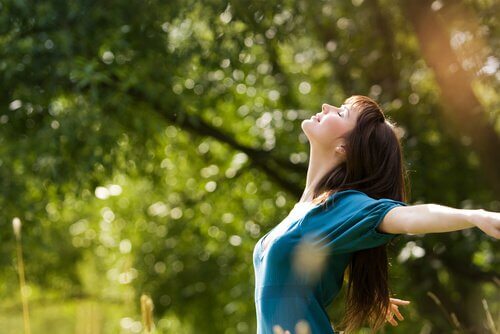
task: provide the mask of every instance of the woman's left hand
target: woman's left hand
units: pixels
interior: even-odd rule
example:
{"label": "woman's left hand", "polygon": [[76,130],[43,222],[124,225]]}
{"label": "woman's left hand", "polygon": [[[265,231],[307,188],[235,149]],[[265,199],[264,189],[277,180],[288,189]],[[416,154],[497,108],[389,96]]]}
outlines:
{"label": "woman's left hand", "polygon": [[394,314],[400,321],[404,320],[404,318],[398,309],[398,305],[407,305],[411,302],[410,301],[393,298],[390,298],[390,304],[389,308],[387,312],[386,319],[391,325],[396,326],[398,325],[397,321],[394,318]]}

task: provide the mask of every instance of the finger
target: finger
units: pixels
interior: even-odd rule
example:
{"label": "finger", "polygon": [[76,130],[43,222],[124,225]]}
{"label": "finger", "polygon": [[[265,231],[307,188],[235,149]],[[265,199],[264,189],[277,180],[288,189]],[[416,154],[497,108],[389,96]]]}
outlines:
{"label": "finger", "polygon": [[390,298],[390,302],[394,304],[402,305],[406,305],[410,304],[410,301],[398,299],[396,298]]}
{"label": "finger", "polygon": [[390,298],[390,302],[401,305],[405,305],[410,303],[410,301],[406,300],[404,300],[396,298]]}
{"label": "finger", "polygon": [[387,318],[387,320],[391,325],[395,326],[399,325],[398,324],[395,319],[394,320],[392,313],[391,316]]}
{"label": "finger", "polygon": [[396,305],[394,308],[393,306],[393,311],[396,316],[400,321],[403,320],[404,320],[404,318],[398,309]]}

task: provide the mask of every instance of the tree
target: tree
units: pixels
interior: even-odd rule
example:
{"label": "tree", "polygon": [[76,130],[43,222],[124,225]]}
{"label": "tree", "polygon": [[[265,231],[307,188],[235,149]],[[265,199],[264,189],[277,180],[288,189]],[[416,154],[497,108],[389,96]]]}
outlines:
{"label": "tree", "polygon": [[[7,232],[13,217],[20,217],[25,227],[27,279],[42,294],[57,289],[62,299],[90,296],[133,306],[133,297],[148,292],[154,300],[156,316],[180,321],[184,332],[234,333],[255,331],[252,254],[255,242],[284,216],[303,190],[307,161],[307,143],[299,122],[317,111],[323,101],[338,104],[351,94],[366,94],[378,100],[388,116],[404,129],[403,147],[412,177],[411,202],[426,201],[455,206],[479,206],[493,210],[498,189],[490,180],[498,180],[496,162],[487,156],[496,150],[498,135],[483,115],[495,111],[487,84],[495,76],[484,71],[472,81],[460,69],[451,79],[481,112],[465,121],[455,115],[469,115],[447,92],[449,79],[434,62],[427,43],[435,43],[418,28],[430,12],[418,2],[368,1],[327,2],[193,1],[71,2],[3,2],[0,20],[0,90],[4,103],[0,112],[2,207],[1,227]],[[442,235],[406,237],[392,251],[393,265],[393,289],[402,297],[415,301],[415,317],[400,324],[398,331],[428,324],[433,333],[447,332],[453,327],[426,293],[431,290],[456,315],[465,330],[484,331],[483,314],[469,312],[480,307],[478,297],[495,300],[490,288],[498,279],[496,259],[492,256],[499,247],[477,231],[466,231]],[[14,243],[12,235],[4,232],[1,237],[0,275],[6,283],[0,294],[8,297],[16,283],[11,256]],[[472,1],[465,4],[485,26],[494,28],[489,8]],[[450,121],[471,138],[471,145],[465,145],[449,126]],[[493,54],[488,45],[495,45],[495,36],[487,36],[481,51],[484,59]],[[329,311],[335,322],[341,317],[342,295]],[[435,37],[448,39],[445,25]],[[456,106],[453,117],[443,105]],[[493,303],[490,309],[495,315],[500,305]],[[443,11],[456,5],[445,2]],[[481,83],[472,93],[472,84]],[[456,261],[462,257],[467,266]]]}

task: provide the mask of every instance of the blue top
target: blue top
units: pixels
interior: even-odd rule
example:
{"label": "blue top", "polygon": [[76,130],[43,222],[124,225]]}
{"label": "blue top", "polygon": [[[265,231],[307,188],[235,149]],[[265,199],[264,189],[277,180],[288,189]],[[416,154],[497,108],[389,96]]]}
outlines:
{"label": "blue top", "polygon": [[[296,326],[308,326],[310,333],[334,333],[333,329],[325,309],[335,298],[343,284],[344,272],[354,251],[381,246],[400,234],[383,233],[376,229],[388,211],[397,206],[406,206],[406,203],[390,199],[374,199],[362,192],[355,190],[343,190],[330,195],[327,200],[327,208],[309,203],[297,203],[287,218],[277,225],[257,242],[253,252],[253,262],[255,273],[255,303],[257,319],[257,334],[273,334],[273,327],[279,325],[284,331],[289,330],[291,334],[296,333]],[[265,249],[263,241],[268,236]]]}

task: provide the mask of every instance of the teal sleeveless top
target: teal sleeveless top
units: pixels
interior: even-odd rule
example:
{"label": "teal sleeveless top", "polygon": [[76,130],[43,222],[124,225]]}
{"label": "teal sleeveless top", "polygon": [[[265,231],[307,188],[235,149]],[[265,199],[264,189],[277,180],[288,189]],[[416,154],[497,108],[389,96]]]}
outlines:
{"label": "teal sleeveless top", "polygon": [[255,276],[255,292],[254,296],[257,320],[257,334],[273,334],[275,326],[279,326],[284,331],[288,330],[292,334],[296,333],[301,328],[308,328],[310,333],[336,333],[327,315],[326,308],[339,292],[344,280],[344,273],[353,252],[383,245],[400,234],[383,233],[376,229],[387,212],[394,207],[408,204],[387,198],[375,199],[358,190],[343,190],[330,195],[326,202],[326,206],[298,202],[288,216],[258,241],[253,250],[253,261]]}

